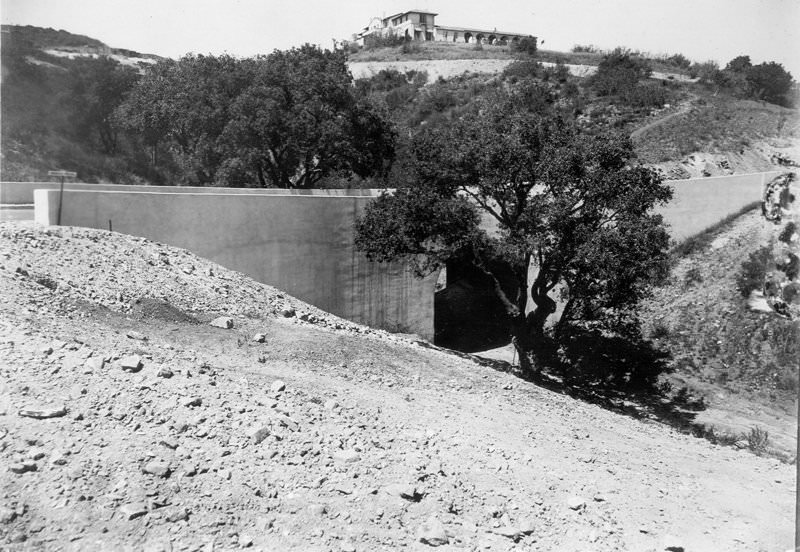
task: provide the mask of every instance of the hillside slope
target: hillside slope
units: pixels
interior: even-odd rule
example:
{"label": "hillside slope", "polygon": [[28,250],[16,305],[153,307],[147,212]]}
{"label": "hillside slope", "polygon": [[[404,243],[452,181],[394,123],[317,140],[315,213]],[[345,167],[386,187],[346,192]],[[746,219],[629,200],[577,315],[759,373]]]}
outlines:
{"label": "hillside slope", "polygon": [[[543,389],[464,359],[342,321],[182,250],[114,233],[76,228],[41,229],[26,223],[1,223],[0,232],[0,333],[0,413],[3,502],[0,506],[0,539],[6,549],[106,550],[126,546],[151,550],[257,548],[288,550],[381,550],[449,544],[450,549],[623,550],[781,550],[791,547],[794,497],[793,467],[683,435],[650,420],[623,416]],[[222,313],[233,318],[232,330],[205,323]],[[127,356],[139,355],[141,368]]]}

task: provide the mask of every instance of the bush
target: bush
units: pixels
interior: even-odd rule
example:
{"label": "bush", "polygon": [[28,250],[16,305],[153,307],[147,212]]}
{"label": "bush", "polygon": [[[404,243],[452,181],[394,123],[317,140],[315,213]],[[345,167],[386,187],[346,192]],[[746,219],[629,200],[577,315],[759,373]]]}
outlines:
{"label": "bush", "polygon": [[504,77],[509,78],[515,83],[514,79],[534,78],[539,76],[543,70],[542,64],[532,59],[521,59],[513,62],[506,66],[502,74]]}
{"label": "bush", "polygon": [[797,230],[796,224],[792,220],[786,224],[786,225],[781,231],[778,238],[781,242],[788,244],[790,243],[793,236]]}
{"label": "bush", "polygon": [[722,74],[717,63],[713,61],[708,61],[703,63],[693,63],[689,69],[689,77],[696,78],[702,83],[709,84],[719,83],[722,76]]}
{"label": "bush", "polygon": [[782,65],[774,62],[760,64],[749,68],[746,73],[746,79],[751,87],[753,97],[759,99],[772,103],[785,106],[790,106],[791,99],[789,95],[794,82],[791,74],[784,69]]}
{"label": "bush", "polygon": [[769,441],[769,433],[757,426],[752,428],[750,432],[747,436],[748,447],[756,454],[760,455],[766,452]]}
{"label": "bush", "polygon": [[401,53],[406,54],[413,54],[420,53],[422,50],[421,46],[417,42],[409,41],[403,41],[401,48]]}
{"label": "bush", "polygon": [[772,262],[772,252],[770,246],[765,246],[750,254],[749,259],[742,263],[740,271],[736,279],[736,283],[737,289],[742,297],[748,297],[752,291],[763,288],[768,268]]}
{"label": "bush", "polygon": [[392,47],[396,47],[404,44],[407,42],[404,36],[398,35],[392,31],[386,34],[375,34],[369,35],[364,38],[364,48],[368,50],[377,48]]}
{"label": "bush", "polygon": [[593,45],[579,45],[577,44],[572,47],[571,52],[576,53],[597,53],[601,51]]}
{"label": "bush", "polygon": [[512,52],[532,56],[536,55],[537,51],[537,39],[534,37],[524,37],[517,41],[512,41],[510,48]]}
{"label": "bush", "polygon": [[640,83],[630,89],[621,95],[621,99],[629,106],[639,108],[659,108],[669,101],[670,91],[666,88],[665,83],[649,82],[647,83]]}
{"label": "bush", "polygon": [[650,76],[651,68],[646,60],[623,48],[617,48],[605,56],[598,66],[597,73],[590,78],[589,82],[593,89],[601,96],[630,94],[639,81]]}
{"label": "bush", "polygon": [[681,54],[674,54],[666,58],[666,62],[676,67],[683,69],[687,69],[691,66],[691,62],[688,58]]}

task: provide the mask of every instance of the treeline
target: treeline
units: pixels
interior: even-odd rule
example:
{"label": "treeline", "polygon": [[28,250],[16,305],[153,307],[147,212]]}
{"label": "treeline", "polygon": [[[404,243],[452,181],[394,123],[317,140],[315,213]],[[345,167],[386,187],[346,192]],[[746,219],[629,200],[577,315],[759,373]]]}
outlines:
{"label": "treeline", "polygon": [[792,75],[780,64],[773,61],[753,65],[748,55],[741,55],[731,60],[724,69],[720,69],[717,63],[712,61],[693,65],[691,69],[691,75],[700,79],[701,82],[724,89],[738,98],[760,100],[786,107],[793,107],[797,100],[797,93]]}
{"label": "treeline", "polygon": [[[430,83],[426,73],[385,70],[370,78],[354,81],[346,66],[346,50],[327,51],[311,45],[252,58],[193,55],[136,66],[123,65],[108,57],[59,58],[41,52],[42,43],[58,40],[62,31],[41,33],[14,33],[11,41],[4,32],[2,48],[3,179],[36,179],[55,167],[79,171],[81,180],[224,186],[335,187],[392,185],[405,174],[411,136],[423,126],[448,125],[474,110],[477,100],[500,90],[519,89],[531,106],[547,105],[579,121],[587,132],[598,132],[609,126],[627,130],[653,110],[686,97],[685,83],[650,78],[654,63],[669,63],[698,76],[702,86],[711,86],[737,97],[753,97],[788,106],[794,84],[791,75],[775,62],[752,66],[747,56],[740,56],[721,69],[710,63],[697,65],[678,54],[657,61],[621,47],[599,56],[598,72],[590,78],[574,78],[562,62],[553,67],[541,65],[535,51],[518,51],[518,59],[494,78],[470,74]],[[69,44],[94,44],[85,37],[73,37]]]}
{"label": "treeline", "polygon": [[[5,51],[2,63],[11,77],[3,81],[4,179],[38,176],[48,168],[78,169],[83,180],[143,181],[168,184],[307,188],[319,185],[322,178],[345,179],[385,176],[395,156],[395,133],[389,121],[354,85],[345,62],[345,52],[323,50],[311,45],[240,60],[230,56],[188,55],[178,60],[163,60],[139,72],[110,58],[80,58],[72,61],[49,56],[17,41],[15,50]],[[39,175],[22,174],[24,161],[32,160],[39,170]]]}

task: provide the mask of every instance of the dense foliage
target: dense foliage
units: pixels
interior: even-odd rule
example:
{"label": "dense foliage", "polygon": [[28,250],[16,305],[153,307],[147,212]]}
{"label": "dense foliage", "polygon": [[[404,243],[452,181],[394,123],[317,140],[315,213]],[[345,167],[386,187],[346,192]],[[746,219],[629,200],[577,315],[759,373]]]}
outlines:
{"label": "dense foliage", "polygon": [[704,83],[726,89],[739,98],[762,100],[775,104],[790,107],[795,103],[792,93],[795,83],[793,77],[782,65],[773,61],[753,65],[749,56],[741,55],[733,59],[722,69],[714,62],[708,62],[701,64],[695,64],[692,68],[692,75],[697,77]]}
{"label": "dense foliage", "polygon": [[177,61],[169,60],[158,64],[147,73],[118,112],[119,123],[140,136],[155,152],[161,143],[181,168],[181,179],[188,183],[201,184],[270,186],[292,188],[310,188],[327,175],[346,173],[364,177],[387,172],[394,155],[394,134],[389,124],[366,98],[355,94],[343,52],[322,50],[314,46],[307,45],[286,51],[276,51],[267,56],[241,60],[227,56],[187,56]]}
{"label": "dense foliage", "polygon": [[[488,276],[512,323],[513,340],[525,371],[533,371],[532,357],[545,358],[549,353],[550,336],[563,337],[573,328],[610,331],[618,335],[634,335],[638,331],[632,309],[650,285],[666,276],[668,237],[660,217],[651,213],[653,207],[670,199],[671,191],[654,171],[632,164],[633,150],[627,137],[609,133],[591,137],[579,132],[576,127],[546,104],[530,101],[530,94],[498,91],[492,98],[478,102],[474,110],[449,124],[423,130],[412,140],[409,185],[374,201],[357,224],[357,244],[372,260],[385,261],[401,258],[409,260],[420,274],[429,273],[451,261],[469,262]],[[564,308],[552,332],[547,324],[555,312],[558,300]],[[516,284],[512,291],[500,283],[510,275]]]}

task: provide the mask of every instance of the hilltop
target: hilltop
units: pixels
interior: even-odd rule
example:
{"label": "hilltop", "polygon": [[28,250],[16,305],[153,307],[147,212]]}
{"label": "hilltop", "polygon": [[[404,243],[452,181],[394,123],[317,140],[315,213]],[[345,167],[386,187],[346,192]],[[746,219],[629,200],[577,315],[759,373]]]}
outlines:
{"label": "hilltop", "polygon": [[[111,232],[66,227],[43,229],[24,223],[1,223],[0,228],[0,326],[4,335],[0,355],[4,386],[0,400],[3,463],[0,537],[8,549],[61,547],[93,551],[132,545],[154,550],[249,547],[288,550],[387,550],[448,544],[451,548],[578,550],[590,543],[594,550],[772,550],[789,548],[792,539],[793,467],[683,434],[653,420],[644,406],[628,401],[628,416],[542,388],[476,362],[334,318],[273,289],[179,249]],[[233,319],[229,330],[208,324],[220,315]]]}
{"label": "hilltop", "polygon": [[[532,79],[547,87],[589,132],[608,126],[632,135],[641,162],[660,168],[669,179],[754,172],[800,164],[798,110],[738,97],[703,79],[708,64],[692,64],[681,55],[649,57],[633,51],[635,59],[644,59],[653,73],[641,82],[636,96],[622,103],[617,97],[599,95],[589,81],[606,54],[585,47],[573,52],[539,51],[534,58],[522,58],[508,46],[428,42],[402,46],[358,49],[347,46],[348,64],[359,89],[384,108],[401,135],[465,114],[480,98],[499,88],[515,86],[522,79]],[[160,155],[142,144],[141,136],[123,133],[112,115],[143,70],[164,58],[111,47],[89,37],[37,27],[4,26],[2,34],[3,111],[1,180],[44,180],[49,169],[62,168],[78,171],[80,180],[91,182],[144,183],[174,182],[181,162],[175,161],[159,173],[150,160],[167,158],[166,145]],[[322,185],[335,187],[354,184],[333,179]],[[362,187],[386,185],[381,180],[358,183]],[[399,144],[398,158],[401,162],[405,145]]]}

